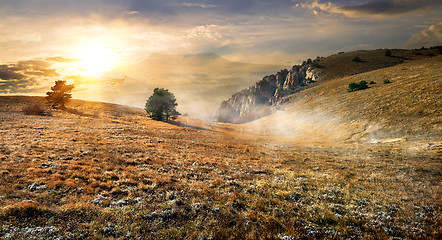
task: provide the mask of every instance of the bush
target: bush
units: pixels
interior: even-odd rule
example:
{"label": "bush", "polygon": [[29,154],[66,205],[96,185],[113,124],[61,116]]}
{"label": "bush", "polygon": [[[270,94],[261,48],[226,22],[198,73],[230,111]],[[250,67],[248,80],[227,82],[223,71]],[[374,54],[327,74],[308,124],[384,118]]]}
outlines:
{"label": "bush", "polygon": [[146,102],[145,109],[149,117],[153,119],[158,121],[169,120],[169,118],[175,119],[180,113],[176,109],[177,105],[176,100],[174,94],[163,88],[155,88],[153,93]]}
{"label": "bush", "polygon": [[367,82],[363,80],[358,83],[353,82],[349,84],[349,86],[347,90],[349,92],[350,92],[366,89],[368,88]]}
{"label": "bush", "polygon": [[25,115],[38,115],[42,116],[51,115],[45,108],[45,107],[40,104],[32,104],[23,108],[23,110],[22,110]]}
{"label": "bush", "polygon": [[368,83],[371,84],[369,85],[376,84],[376,82],[372,81]]}
{"label": "bush", "polygon": [[392,53],[390,49],[387,49],[385,53],[385,56],[391,56]]}
{"label": "bush", "polygon": [[388,79],[386,79],[382,82],[385,84],[388,84],[392,82]]}

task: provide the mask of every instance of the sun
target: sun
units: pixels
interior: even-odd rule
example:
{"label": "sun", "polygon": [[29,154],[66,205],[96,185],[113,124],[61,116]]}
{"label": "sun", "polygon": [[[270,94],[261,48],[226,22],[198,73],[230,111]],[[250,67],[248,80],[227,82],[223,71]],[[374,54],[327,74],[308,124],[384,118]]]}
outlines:
{"label": "sun", "polygon": [[106,47],[102,46],[87,46],[89,47],[84,47],[79,50],[77,54],[75,54],[75,58],[78,59],[77,67],[79,72],[83,75],[90,76],[98,76],[104,73],[110,71],[114,67],[114,63],[116,59],[116,55],[115,51],[111,48]]}

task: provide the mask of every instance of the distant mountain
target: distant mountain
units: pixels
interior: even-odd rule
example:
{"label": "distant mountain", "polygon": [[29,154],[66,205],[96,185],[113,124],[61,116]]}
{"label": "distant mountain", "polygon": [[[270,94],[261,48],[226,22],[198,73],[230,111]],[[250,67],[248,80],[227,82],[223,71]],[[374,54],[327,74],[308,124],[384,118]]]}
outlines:
{"label": "distant mountain", "polygon": [[206,53],[186,55],[176,55],[160,54],[156,53],[151,55],[142,62],[126,67],[125,71],[130,74],[149,78],[149,80],[156,79],[160,77],[164,79],[157,79],[161,81],[165,79],[185,85],[189,82],[199,82],[206,77],[206,80],[221,80],[227,82],[238,84],[250,81],[255,75],[259,75],[266,72],[271,72],[281,67],[278,65],[254,64],[230,61],[213,53]]}

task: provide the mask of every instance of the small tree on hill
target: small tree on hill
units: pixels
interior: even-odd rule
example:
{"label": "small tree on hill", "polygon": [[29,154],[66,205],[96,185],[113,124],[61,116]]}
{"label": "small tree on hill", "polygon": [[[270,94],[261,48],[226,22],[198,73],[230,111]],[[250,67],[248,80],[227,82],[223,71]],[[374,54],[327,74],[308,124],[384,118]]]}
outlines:
{"label": "small tree on hill", "polygon": [[73,84],[70,85],[65,83],[67,82],[63,80],[58,80],[60,81],[55,81],[55,85],[51,87],[51,91],[47,91],[46,95],[48,95],[46,98],[47,101],[49,106],[53,108],[65,108],[65,103],[73,96],[69,93],[73,90],[74,86]]}
{"label": "small tree on hill", "polygon": [[174,94],[163,88],[155,88],[153,93],[146,102],[145,109],[149,117],[155,120],[162,121],[164,120],[167,121],[171,118],[174,119],[180,114],[176,109],[177,105],[176,100]]}

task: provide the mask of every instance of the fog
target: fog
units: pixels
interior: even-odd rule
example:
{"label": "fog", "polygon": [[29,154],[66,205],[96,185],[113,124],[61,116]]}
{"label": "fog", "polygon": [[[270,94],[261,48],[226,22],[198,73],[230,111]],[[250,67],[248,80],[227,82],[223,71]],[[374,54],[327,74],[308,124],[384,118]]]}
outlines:
{"label": "fog", "polygon": [[26,66],[24,61],[2,65],[0,69],[0,76],[3,80],[0,84],[0,94],[15,95],[19,94],[30,95],[44,95],[54,83],[55,80],[65,80],[74,84],[75,88],[72,93],[73,98],[87,100],[107,102],[143,108],[147,99],[156,87],[169,89],[176,97],[178,105],[178,112],[196,118],[212,120],[221,102],[229,98],[234,93],[253,84],[264,76],[277,71],[284,67],[276,65],[252,64],[230,61],[215,54],[209,53],[191,55],[176,55],[154,54],[139,63],[123,65],[97,76],[88,76],[81,73],[69,71],[69,66],[77,64],[72,59],[52,58],[26,61]]}

